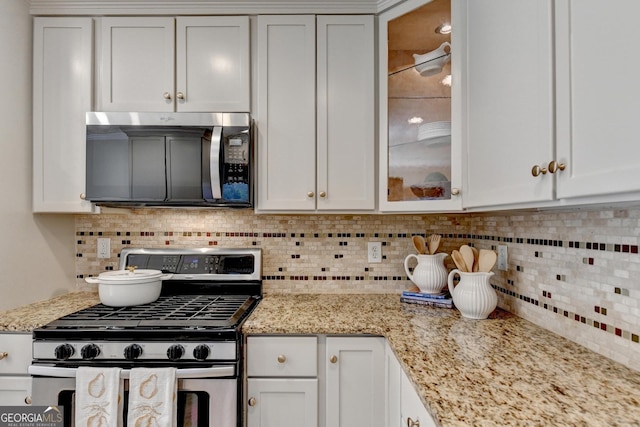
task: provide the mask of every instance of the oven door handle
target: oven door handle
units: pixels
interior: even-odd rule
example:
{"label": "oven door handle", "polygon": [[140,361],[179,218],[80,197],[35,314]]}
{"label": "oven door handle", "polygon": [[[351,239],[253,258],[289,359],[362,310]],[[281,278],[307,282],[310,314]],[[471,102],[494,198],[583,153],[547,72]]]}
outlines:
{"label": "oven door handle", "polygon": [[[182,369],[176,369],[176,379],[201,378],[231,377],[235,375],[235,366],[217,366],[219,367]],[[67,378],[75,378],[77,369],[42,365],[30,365],[28,369],[29,374],[36,376]],[[119,375],[122,379],[128,379],[130,375],[130,370],[124,368]]]}

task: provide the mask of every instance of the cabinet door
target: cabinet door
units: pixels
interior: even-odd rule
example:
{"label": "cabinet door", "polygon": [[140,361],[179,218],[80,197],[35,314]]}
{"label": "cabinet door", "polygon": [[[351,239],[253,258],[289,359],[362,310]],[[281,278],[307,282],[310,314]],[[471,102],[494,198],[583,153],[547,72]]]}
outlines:
{"label": "cabinet door", "polygon": [[375,174],[374,170],[375,152],[374,118],[375,100],[374,75],[374,33],[372,16],[317,16],[317,23],[317,172],[317,208],[324,210],[371,210],[375,208]]}
{"label": "cabinet door", "polygon": [[532,176],[532,166],[537,165],[545,167],[554,156],[554,141],[552,4],[550,0],[531,1],[489,0],[466,1],[466,62],[464,66],[466,77],[466,182],[463,202],[465,207],[469,207],[547,201],[554,198],[554,180],[552,174]]}
{"label": "cabinet door", "polygon": [[30,404],[31,400],[31,377],[26,375],[24,376],[0,376],[0,406],[10,405],[13,406],[21,406]]}
{"label": "cabinet door", "polygon": [[[461,74],[464,45],[460,43],[464,27],[459,20],[462,1],[453,0],[449,3],[442,1],[407,0],[381,14],[379,20],[379,97],[380,101],[379,197],[379,209],[384,212],[426,212],[461,210],[461,123]],[[437,26],[450,22],[454,31],[449,34],[439,34],[434,31]],[[435,60],[442,61],[440,67],[431,67],[428,72],[418,72],[418,65],[429,65]],[[428,63],[423,59],[425,55],[431,59]]]}
{"label": "cabinet door", "polygon": [[80,198],[85,191],[85,112],[92,110],[92,92],[93,24],[91,18],[34,18],[33,99],[33,212],[92,212],[92,204]]}
{"label": "cabinet door", "polygon": [[384,355],[384,338],[372,337],[328,337],[326,341],[326,425],[336,427],[362,426],[379,427],[385,426]]}
{"label": "cabinet door", "polygon": [[316,137],[315,119],[316,115],[315,80],[315,16],[259,16],[257,22],[258,27],[257,104],[256,120],[258,157],[258,196],[257,209],[262,210],[314,210],[316,205],[315,199]]}
{"label": "cabinet door", "polygon": [[174,18],[162,17],[106,17],[101,19],[100,58],[99,110],[108,111],[174,111],[174,65],[175,61]]}
{"label": "cabinet door", "polygon": [[[615,6],[599,0],[556,0],[556,24],[557,162],[566,164],[566,170],[557,173],[557,194],[558,198],[620,193],[640,190],[640,146],[637,142],[638,100],[640,96],[640,59],[636,53],[640,32],[636,19],[640,14],[640,2],[633,0],[623,0],[615,2]],[[606,28],[606,33],[597,30]]]}
{"label": "cabinet door", "polygon": [[262,379],[249,378],[248,383],[247,427],[318,427],[318,379],[280,379],[276,378]]}
{"label": "cabinet door", "polygon": [[258,136],[258,199],[257,208],[263,210],[314,210],[316,205],[315,199],[316,183],[315,173],[316,169],[316,106],[315,89],[316,57],[315,16],[258,16],[258,107],[256,115],[256,125]]}
{"label": "cabinet door", "polygon": [[233,111],[246,112],[250,111],[249,27],[249,16],[228,17],[177,17],[176,22],[176,89],[177,111]]}
{"label": "cabinet door", "polygon": [[[421,400],[420,397],[411,383],[404,371],[402,371],[401,374],[401,426],[408,426],[433,427],[437,426],[433,418],[427,410]],[[409,417],[413,422],[409,421]]]}
{"label": "cabinet door", "polygon": [[402,369],[396,356],[387,341],[385,344],[385,371],[386,375],[385,382],[386,397],[385,395],[386,409],[386,414],[385,419],[388,427],[396,427],[401,425],[401,381]]}

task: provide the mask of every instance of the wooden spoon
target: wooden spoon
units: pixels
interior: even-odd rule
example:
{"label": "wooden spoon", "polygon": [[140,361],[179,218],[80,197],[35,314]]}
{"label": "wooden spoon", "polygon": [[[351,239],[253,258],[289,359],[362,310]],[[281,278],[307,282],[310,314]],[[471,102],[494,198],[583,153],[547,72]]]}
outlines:
{"label": "wooden spoon", "polygon": [[412,238],[413,243],[416,250],[417,250],[418,254],[423,254],[427,253],[427,248],[425,240],[422,236],[415,235]]}
{"label": "wooden spoon", "polygon": [[479,271],[483,272],[487,272],[491,271],[497,260],[497,256],[496,252],[491,250],[481,249],[479,253]]}
{"label": "wooden spoon", "polygon": [[474,259],[473,272],[475,272],[479,271],[479,254],[478,250],[474,247],[471,247],[471,249],[474,255]]}
{"label": "wooden spoon", "polygon": [[457,268],[462,272],[468,272],[464,259],[459,251],[454,249],[451,254],[451,256]]}
{"label": "wooden spoon", "polygon": [[428,249],[430,254],[435,254],[439,246],[441,237],[442,236],[435,234],[428,236],[426,241]]}
{"label": "wooden spoon", "polygon": [[467,268],[466,272],[472,272],[473,270],[474,264],[474,260],[475,258],[472,249],[467,245],[462,245],[459,251],[463,258]]}

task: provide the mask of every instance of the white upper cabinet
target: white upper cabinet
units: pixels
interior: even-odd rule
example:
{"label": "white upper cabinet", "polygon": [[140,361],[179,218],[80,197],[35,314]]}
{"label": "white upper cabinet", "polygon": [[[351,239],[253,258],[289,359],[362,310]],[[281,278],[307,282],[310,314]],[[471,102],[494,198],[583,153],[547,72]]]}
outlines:
{"label": "white upper cabinet", "polygon": [[249,30],[249,17],[237,17],[106,17],[101,19],[99,46],[100,52],[98,110],[111,111],[250,111]]}
{"label": "white upper cabinet", "polygon": [[[428,212],[461,210],[464,190],[461,186],[461,134],[460,75],[463,47],[460,43],[462,1],[454,0],[409,0],[380,14],[379,23],[379,125],[379,210],[385,212]],[[438,27],[449,24],[449,31],[435,32]]]}
{"label": "white upper cabinet", "polygon": [[[621,0],[613,3],[600,0],[555,0],[556,36],[557,145],[557,162],[566,166],[565,170],[557,173],[557,197],[564,198],[640,191],[640,148],[637,125],[640,114],[640,57],[637,53],[640,31],[637,20],[640,15],[640,3],[636,0]],[[637,195],[632,199],[639,200]]]}
{"label": "white upper cabinet", "polygon": [[60,213],[91,212],[93,208],[90,202],[84,200],[80,197],[85,191],[85,113],[92,110],[93,70],[93,23],[91,18],[38,18],[34,18],[33,100],[33,212],[56,212]]}
{"label": "white upper cabinet", "polygon": [[523,1],[497,0],[474,0],[466,2],[466,33],[464,39],[466,50],[464,83],[466,96],[466,179],[463,200],[465,207],[485,206],[553,200],[554,194],[553,178],[540,174],[536,179],[532,175],[532,168],[536,165],[546,168],[547,163],[554,158],[553,73],[552,5],[550,0]]}
{"label": "white upper cabinet", "polygon": [[640,146],[635,143],[640,89],[640,60],[633,53],[640,38],[640,31],[634,20],[640,13],[640,3],[630,0],[616,2],[615,8],[600,0],[571,0],[516,2],[505,0],[475,0],[466,2],[466,115],[466,189],[463,205],[468,208],[569,206],[596,203],[640,200]]}
{"label": "white upper cabinet", "polygon": [[257,34],[257,110],[255,116],[257,135],[258,163],[257,210],[315,210],[315,168],[316,162],[315,139],[316,134],[315,121],[316,112],[315,83],[315,16],[259,16]]}
{"label": "white upper cabinet", "polygon": [[374,33],[372,16],[317,16],[308,15],[298,16],[259,16],[257,22],[257,99],[256,124],[258,135],[258,194],[257,209],[263,211],[350,211],[371,210],[375,208],[375,151]]}

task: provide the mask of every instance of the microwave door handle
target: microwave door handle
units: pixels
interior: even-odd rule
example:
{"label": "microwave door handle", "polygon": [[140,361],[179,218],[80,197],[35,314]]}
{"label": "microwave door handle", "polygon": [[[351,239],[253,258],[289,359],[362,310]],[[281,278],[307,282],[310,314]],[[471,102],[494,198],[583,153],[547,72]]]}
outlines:
{"label": "microwave door handle", "polygon": [[209,156],[210,158],[209,166],[210,170],[210,179],[212,198],[215,200],[222,198],[221,191],[220,162],[220,152],[222,133],[222,127],[216,126],[218,127],[213,127],[212,132],[210,150]]}
{"label": "microwave door handle", "polygon": [[[176,369],[176,379],[197,378],[205,378],[228,377],[235,375],[235,368],[232,364],[228,366],[220,366],[205,368]],[[29,374],[36,376],[54,377],[63,378],[76,378],[76,368],[67,368],[43,365],[30,365],[28,369]],[[130,375],[130,370],[124,368],[120,374],[120,378],[124,379],[128,379]]]}

